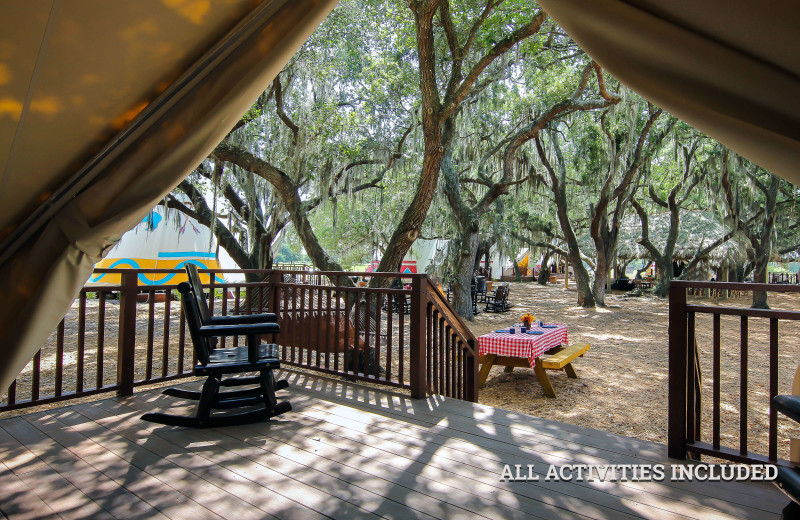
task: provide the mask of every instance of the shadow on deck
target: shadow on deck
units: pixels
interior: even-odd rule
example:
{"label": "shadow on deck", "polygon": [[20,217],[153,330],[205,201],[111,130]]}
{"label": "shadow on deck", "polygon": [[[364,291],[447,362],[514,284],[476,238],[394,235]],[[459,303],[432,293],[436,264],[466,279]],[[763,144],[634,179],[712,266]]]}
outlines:
{"label": "shadow on deck", "polygon": [[[139,421],[142,412],[169,408],[177,401],[153,391],[0,420],[0,512],[10,518],[225,518],[238,520],[268,518],[523,518],[609,518],[775,518],[788,500],[770,485],[738,482],[582,482],[544,481],[549,465],[670,464],[665,446],[458,400],[436,397],[414,401],[407,396],[316,376],[289,372],[289,398],[295,409],[269,423],[205,430],[171,428]],[[500,481],[504,464],[533,465],[538,482]]]}

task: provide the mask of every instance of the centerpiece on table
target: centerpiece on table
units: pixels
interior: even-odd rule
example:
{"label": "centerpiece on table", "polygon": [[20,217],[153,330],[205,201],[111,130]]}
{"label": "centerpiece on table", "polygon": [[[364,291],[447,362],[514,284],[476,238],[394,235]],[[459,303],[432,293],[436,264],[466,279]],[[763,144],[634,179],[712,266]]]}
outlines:
{"label": "centerpiece on table", "polygon": [[528,329],[530,329],[532,324],[535,322],[535,316],[534,316],[529,313],[527,313],[521,317],[522,325]]}

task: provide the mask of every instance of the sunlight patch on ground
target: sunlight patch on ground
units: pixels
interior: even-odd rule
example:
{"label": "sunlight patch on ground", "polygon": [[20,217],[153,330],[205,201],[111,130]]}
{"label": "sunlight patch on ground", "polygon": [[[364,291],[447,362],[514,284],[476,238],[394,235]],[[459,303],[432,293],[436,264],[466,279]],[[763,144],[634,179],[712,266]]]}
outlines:
{"label": "sunlight patch on ground", "polygon": [[640,338],[636,337],[632,337],[615,334],[604,334],[588,333],[584,332],[583,336],[603,341],[604,340],[617,340],[631,342],[637,342]]}

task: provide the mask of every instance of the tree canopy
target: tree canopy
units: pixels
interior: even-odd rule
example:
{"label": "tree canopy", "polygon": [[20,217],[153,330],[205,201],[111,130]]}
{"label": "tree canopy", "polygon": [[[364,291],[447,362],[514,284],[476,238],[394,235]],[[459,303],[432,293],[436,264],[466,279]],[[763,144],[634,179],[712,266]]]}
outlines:
{"label": "tree canopy", "polygon": [[[207,160],[163,202],[207,224],[241,268],[269,268],[276,257],[296,259],[302,250],[318,269],[336,270],[380,259],[380,270],[394,271],[417,237],[449,240],[449,253],[440,270],[453,280],[455,309],[471,318],[469,285],[479,261],[491,252],[513,259],[521,248],[530,248],[534,257],[563,257],[575,270],[579,305],[602,305],[611,274],[618,276],[634,258],[655,263],[658,275],[657,294],[665,294],[671,278],[709,276],[709,268],[725,273],[725,279],[765,278],[769,261],[799,252],[797,188],[757,167],[619,84],[596,64],[534,3],[520,0],[412,1],[343,0]],[[679,259],[689,265],[678,274],[673,268]]]}

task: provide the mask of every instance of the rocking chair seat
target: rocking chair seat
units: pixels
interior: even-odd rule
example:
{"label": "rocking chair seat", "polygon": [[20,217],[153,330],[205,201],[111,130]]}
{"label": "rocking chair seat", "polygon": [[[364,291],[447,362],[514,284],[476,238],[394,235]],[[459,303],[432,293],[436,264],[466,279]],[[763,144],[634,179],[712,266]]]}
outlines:
{"label": "rocking chair seat", "polygon": [[272,345],[267,345],[263,344],[258,347],[258,358],[255,362],[250,363],[248,358],[249,354],[247,347],[241,347],[220,349],[216,349],[209,355],[209,363],[205,365],[197,365],[194,370],[195,376],[206,376],[212,374],[226,374],[250,372],[257,370],[276,369],[280,368],[280,364]]}

